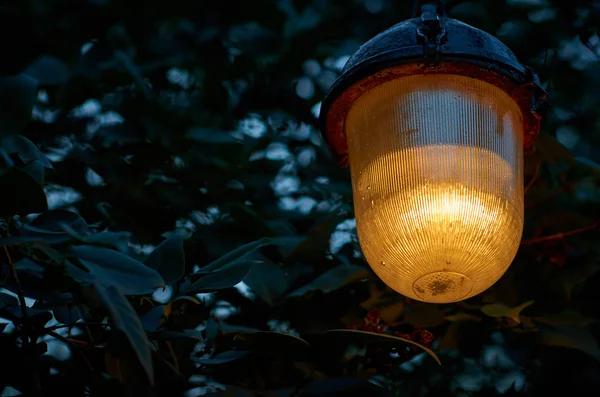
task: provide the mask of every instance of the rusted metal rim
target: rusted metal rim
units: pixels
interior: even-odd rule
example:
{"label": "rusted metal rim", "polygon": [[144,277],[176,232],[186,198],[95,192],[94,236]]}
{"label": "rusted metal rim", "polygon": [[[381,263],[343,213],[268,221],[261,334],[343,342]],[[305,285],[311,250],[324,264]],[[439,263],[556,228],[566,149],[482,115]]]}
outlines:
{"label": "rusted metal rim", "polygon": [[333,90],[328,97],[329,103],[324,102],[321,116],[324,139],[339,165],[345,168],[348,164],[348,150],[345,129],[345,123],[346,117],[353,103],[364,93],[388,81],[417,74],[449,74],[466,76],[493,84],[506,92],[515,100],[522,111],[524,124],[524,142],[525,152],[530,152],[539,133],[541,115],[531,108],[534,87],[528,82],[520,83],[509,77],[510,73],[499,73],[484,66],[486,62],[482,61],[480,66],[473,59],[468,62],[459,59],[453,60],[448,59],[433,66],[423,63],[412,62],[388,67],[372,73],[364,73],[368,76],[359,79],[337,95]]}

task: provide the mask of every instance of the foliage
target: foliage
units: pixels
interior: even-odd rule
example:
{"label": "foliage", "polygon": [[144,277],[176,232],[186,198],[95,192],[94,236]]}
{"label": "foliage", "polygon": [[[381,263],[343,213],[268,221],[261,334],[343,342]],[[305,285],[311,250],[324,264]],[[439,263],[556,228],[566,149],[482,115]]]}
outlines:
{"label": "foliage", "polygon": [[395,23],[411,17],[415,2],[374,0],[187,1],[30,0],[4,3],[0,7],[3,59],[0,69],[0,323],[0,390],[28,395],[283,396],[287,397],[538,394],[563,390],[586,394],[600,390],[599,304],[600,288],[598,230],[600,140],[599,1],[446,0],[448,14],[498,36],[540,74],[554,104],[534,153],[526,158],[526,227],[522,248],[509,271],[492,289],[463,303],[433,306],[405,299],[382,285],[363,261],[354,233],[348,170],[336,168],[319,134],[316,117],[320,101],[347,58],[362,42]]}

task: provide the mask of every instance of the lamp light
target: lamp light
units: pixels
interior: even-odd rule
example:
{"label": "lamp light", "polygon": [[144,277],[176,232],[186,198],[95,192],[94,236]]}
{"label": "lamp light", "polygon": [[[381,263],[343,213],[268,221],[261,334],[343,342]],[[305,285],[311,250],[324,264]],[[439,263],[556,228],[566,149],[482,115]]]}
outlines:
{"label": "lamp light", "polygon": [[424,5],[421,17],[401,22],[368,41],[350,58],[321,105],[322,135],[340,166],[350,165],[358,239],[366,259],[377,275],[391,288],[408,297],[425,302],[446,303],[467,299],[488,289],[506,272],[516,254],[522,237],[524,206],[523,165],[525,152],[531,152],[540,128],[540,120],[548,105],[537,75],[529,68],[519,63],[512,51],[493,36],[454,19],[438,15],[435,5]]}

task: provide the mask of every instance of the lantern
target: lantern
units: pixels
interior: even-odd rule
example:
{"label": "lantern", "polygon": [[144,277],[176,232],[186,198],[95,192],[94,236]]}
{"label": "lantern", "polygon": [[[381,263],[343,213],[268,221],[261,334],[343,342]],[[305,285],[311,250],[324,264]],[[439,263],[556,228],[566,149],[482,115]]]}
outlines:
{"label": "lantern", "polygon": [[439,16],[435,6],[425,5],[421,17],[405,21],[378,35],[365,44],[350,58],[322,104],[321,119],[324,138],[341,167],[350,164],[357,232],[365,258],[378,276],[391,288],[408,297],[425,302],[446,303],[467,299],[489,288],[505,273],[517,253],[523,230],[524,203],[523,172],[524,152],[530,152],[540,129],[540,119],[547,105],[546,96],[535,73],[529,68],[520,64],[513,53],[497,39],[487,33],[453,19]]}

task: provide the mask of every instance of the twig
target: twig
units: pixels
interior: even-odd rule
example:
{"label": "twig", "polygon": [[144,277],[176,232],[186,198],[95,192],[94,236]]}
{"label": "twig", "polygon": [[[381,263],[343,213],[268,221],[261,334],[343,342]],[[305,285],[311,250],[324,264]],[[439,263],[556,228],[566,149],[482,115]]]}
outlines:
{"label": "twig", "polygon": [[533,176],[525,188],[524,193],[526,195],[534,183],[537,179],[539,175],[540,165],[541,167],[541,162],[538,162]]}
{"label": "twig", "polygon": [[47,331],[53,331],[64,328],[73,328],[77,326],[101,326],[108,327],[106,326],[114,327],[110,324],[101,322],[80,322],[69,325],[65,324],[61,324],[53,326],[46,328]]}
{"label": "twig", "polygon": [[6,246],[3,247],[10,268],[11,274],[14,280],[16,287],[18,297],[20,304],[21,311],[23,319],[24,329],[23,334],[23,342],[24,346],[28,346],[30,341],[29,340],[29,319],[23,290],[14,264]]}
{"label": "twig", "polygon": [[[70,346],[74,344],[79,344],[74,342],[80,342],[82,341],[77,341],[72,339],[66,338],[59,334],[53,331],[48,331],[47,334],[62,342]],[[89,361],[85,356],[80,350],[76,349],[81,356],[84,361],[85,361],[91,372],[95,372],[94,371],[93,367]],[[88,346],[87,344],[84,346]]]}
{"label": "twig", "polygon": [[594,228],[598,227],[598,222],[596,222],[591,225],[581,228],[565,232],[557,233],[552,235],[544,236],[536,238],[529,240],[525,240],[521,242],[521,245],[530,245],[552,240],[561,239],[565,237],[577,234],[594,229]]}
{"label": "twig", "polygon": [[179,363],[176,355],[173,349],[172,345],[170,341],[166,341],[166,344],[172,357],[175,368],[178,374],[180,373]]}

